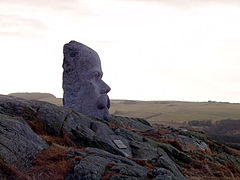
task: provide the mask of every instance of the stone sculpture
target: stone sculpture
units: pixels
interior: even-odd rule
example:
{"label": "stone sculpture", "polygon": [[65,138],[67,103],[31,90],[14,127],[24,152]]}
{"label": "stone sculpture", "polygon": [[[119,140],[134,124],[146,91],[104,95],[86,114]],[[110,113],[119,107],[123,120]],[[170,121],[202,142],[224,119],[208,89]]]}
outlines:
{"label": "stone sculpture", "polygon": [[74,41],[70,41],[69,43],[65,44],[63,51],[64,55],[63,70],[64,68],[63,77],[63,88],[64,92],[63,99],[63,105],[71,108],[85,115],[96,117],[96,118],[108,120],[109,114],[110,102],[109,98],[107,94],[111,89],[102,79],[103,73],[102,71],[100,59],[97,53],[92,49],[78,42]]}

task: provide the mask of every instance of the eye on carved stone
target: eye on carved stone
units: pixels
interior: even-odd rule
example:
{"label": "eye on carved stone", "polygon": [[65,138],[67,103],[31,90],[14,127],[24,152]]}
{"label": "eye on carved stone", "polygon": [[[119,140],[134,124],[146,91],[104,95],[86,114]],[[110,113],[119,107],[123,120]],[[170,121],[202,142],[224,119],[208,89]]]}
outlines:
{"label": "eye on carved stone", "polygon": [[71,57],[75,57],[78,53],[79,52],[71,52],[70,55]]}
{"label": "eye on carved stone", "polygon": [[101,75],[98,71],[97,73],[96,71],[95,76],[97,79],[101,79]]}

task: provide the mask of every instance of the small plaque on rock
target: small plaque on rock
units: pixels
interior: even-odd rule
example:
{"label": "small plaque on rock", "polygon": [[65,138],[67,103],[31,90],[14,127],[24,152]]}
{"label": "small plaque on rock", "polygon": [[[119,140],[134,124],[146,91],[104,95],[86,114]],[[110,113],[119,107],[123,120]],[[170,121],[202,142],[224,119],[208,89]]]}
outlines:
{"label": "small plaque on rock", "polygon": [[127,149],[127,146],[120,140],[113,140],[114,144],[120,149]]}

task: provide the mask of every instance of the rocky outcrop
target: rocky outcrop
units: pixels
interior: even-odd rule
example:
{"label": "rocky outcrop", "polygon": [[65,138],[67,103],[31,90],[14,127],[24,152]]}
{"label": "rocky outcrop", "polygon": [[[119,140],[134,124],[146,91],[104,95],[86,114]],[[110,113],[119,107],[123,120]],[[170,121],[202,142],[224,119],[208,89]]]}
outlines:
{"label": "rocky outcrop", "polygon": [[125,177],[130,178],[145,179],[147,176],[147,170],[143,167],[142,167],[135,162],[128,159],[124,157],[116,155],[114,155],[103,150],[98,149],[94,148],[87,148],[86,151],[88,153],[79,163],[75,165],[74,169],[74,173],[72,177],[81,179],[99,179],[99,180],[104,176],[105,170],[107,167],[111,172],[112,170],[113,174],[118,173],[125,176]]}
{"label": "rocky outcrop", "polygon": [[44,149],[48,147],[47,143],[40,138],[37,134],[33,132],[30,126],[21,118],[8,116],[6,115],[0,114],[0,159],[16,168],[23,170],[28,169],[31,165],[31,161],[36,158],[36,155]]}
{"label": "rocky outcrop", "polygon": [[[131,157],[131,153],[128,142],[122,136],[118,135],[107,125],[105,121],[102,122],[97,119],[87,117],[68,108],[60,107],[56,106],[52,104],[38,101],[29,101],[22,99],[12,97],[4,96],[0,96],[0,112],[9,115],[13,115],[21,117],[31,122],[40,123],[43,129],[39,131],[44,131],[50,135],[57,136],[62,136],[66,133],[77,145],[81,146],[81,145],[101,148],[113,153]],[[117,148],[113,141],[114,139],[120,140],[129,148],[123,149]]]}
{"label": "rocky outcrop", "polygon": [[82,179],[90,179],[94,180],[101,179],[174,179],[178,180],[191,179],[197,176],[203,179],[213,179],[217,177],[223,178],[227,177],[232,179],[240,177],[240,156],[237,151],[232,150],[222,145],[216,144],[199,131],[160,126],[154,127],[144,119],[112,116],[107,121],[86,116],[79,113],[69,108],[61,107],[45,102],[30,100],[26,100],[14,97],[0,95],[0,178],[13,179],[65,179],[69,180]]}
{"label": "rocky outcrop", "polygon": [[119,126],[124,127],[128,127],[135,130],[142,131],[153,130],[153,128],[151,124],[151,122],[150,124],[147,120],[140,118],[132,118],[119,116],[111,115],[109,118],[110,122],[112,122],[118,125]]}

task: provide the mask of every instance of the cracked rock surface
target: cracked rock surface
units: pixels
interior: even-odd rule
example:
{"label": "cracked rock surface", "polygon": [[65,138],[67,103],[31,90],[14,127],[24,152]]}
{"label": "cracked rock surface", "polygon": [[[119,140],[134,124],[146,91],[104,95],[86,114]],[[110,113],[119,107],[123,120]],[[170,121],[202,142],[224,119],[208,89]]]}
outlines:
{"label": "cracked rock surface", "polygon": [[35,158],[37,154],[48,147],[48,144],[43,140],[34,132],[32,130],[30,126],[21,118],[8,116],[6,115],[0,114],[0,159],[16,168],[23,170],[24,170],[31,166],[31,161]]}

